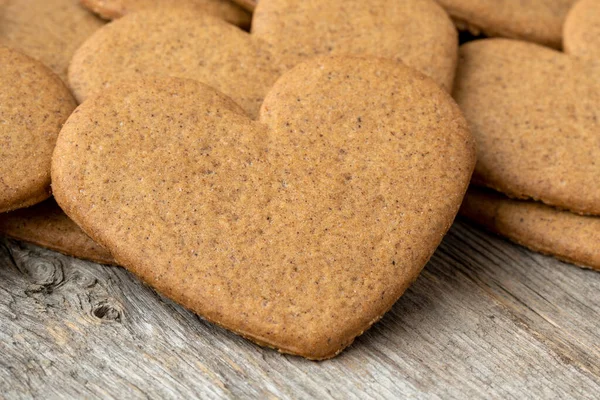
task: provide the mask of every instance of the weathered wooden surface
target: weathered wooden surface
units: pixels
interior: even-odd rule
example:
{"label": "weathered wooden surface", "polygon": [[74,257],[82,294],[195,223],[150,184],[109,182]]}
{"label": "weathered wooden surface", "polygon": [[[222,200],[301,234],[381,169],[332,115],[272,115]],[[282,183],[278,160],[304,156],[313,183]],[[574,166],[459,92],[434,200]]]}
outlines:
{"label": "weathered wooden surface", "polygon": [[501,398],[598,398],[600,391],[600,273],[583,270],[531,252],[457,222],[417,282],[379,323],[336,359],[318,363],[264,349],[212,325],[154,293],[121,268],[101,266],[14,241],[0,238],[0,397],[11,398],[101,397],[106,398],[242,398]]}

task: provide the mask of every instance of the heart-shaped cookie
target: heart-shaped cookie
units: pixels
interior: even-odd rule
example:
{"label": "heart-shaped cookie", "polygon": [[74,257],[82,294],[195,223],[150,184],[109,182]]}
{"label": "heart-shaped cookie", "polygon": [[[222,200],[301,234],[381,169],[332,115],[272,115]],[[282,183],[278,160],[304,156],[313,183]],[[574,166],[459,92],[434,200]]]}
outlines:
{"label": "heart-shaped cookie", "polygon": [[600,63],[600,2],[597,0],[579,0],[572,8],[568,15],[564,25],[564,34],[563,43],[565,52],[588,60],[592,60]]}
{"label": "heart-shaped cookie", "polygon": [[478,146],[478,161],[473,178],[475,183],[494,188],[512,197],[529,198],[584,214],[600,214],[600,186],[595,184],[600,177],[600,69],[559,52],[535,44],[505,39],[487,39],[468,43],[461,47],[454,96],[469,122]]}
{"label": "heart-shaped cookie", "polygon": [[472,187],[470,188],[460,209],[460,214],[470,220],[493,232],[504,236],[517,243],[536,251],[554,256],[559,259],[585,267],[600,270],[600,218],[591,216],[583,216],[560,210],[536,202],[515,200],[508,198],[490,190],[484,190]]}
{"label": "heart-shaped cookie", "polygon": [[28,242],[60,252],[64,254],[105,264],[116,264],[110,253],[92,240],[61,210],[53,199],[49,199],[39,204],[7,213],[0,214],[0,234],[19,240]]}
{"label": "heart-shaped cookie", "polygon": [[[151,10],[131,14],[106,26],[89,39],[76,53],[70,66],[69,75],[70,85],[80,103],[90,95],[115,83],[146,75],[164,75],[198,80],[211,86],[230,96],[248,112],[255,117],[266,93],[283,70],[279,52],[263,40],[195,10]],[[394,58],[405,58],[416,63],[408,65],[429,73],[446,87],[450,87],[455,65],[457,38],[446,15],[436,5],[428,14],[426,6],[420,13],[394,17],[394,23],[385,23],[389,16],[379,9],[377,14],[364,13],[359,19],[367,27],[382,25],[379,29],[355,31],[353,26],[341,21],[334,15],[326,14],[318,20],[338,33],[340,38],[316,36],[320,32],[312,32],[307,20],[306,36],[318,37],[324,43],[336,44],[335,53],[364,53]],[[408,35],[413,24],[397,24],[407,19],[430,23],[437,28],[414,35]],[[330,3],[342,8],[344,1],[337,0]],[[421,9],[415,6],[405,10]],[[441,43],[449,47],[442,50]],[[360,39],[352,40],[353,35]]]}
{"label": "heart-shaped cookie", "polygon": [[90,98],[75,111],[62,129],[53,158],[53,190],[58,203],[88,234],[109,250],[116,260],[159,291],[208,319],[257,342],[312,359],[332,358],[385,313],[415,279],[450,226],[464,194],[475,162],[473,141],[461,113],[451,98],[430,79],[399,63],[381,59],[321,58],[300,65],[283,75],[271,89],[262,106],[259,121],[250,120],[231,100],[199,82],[166,77],[121,84]]}
{"label": "heart-shaped cookie", "polygon": [[228,0],[80,0],[83,5],[104,18],[109,19],[114,19],[119,18],[129,13],[154,8],[162,8],[183,6],[195,8],[211,15],[218,17],[243,28],[248,28],[250,25],[251,17],[249,13],[245,11],[240,7]]}
{"label": "heart-shaped cookie", "polygon": [[105,23],[79,5],[77,0],[7,0],[0,2],[0,44],[16,49],[42,62],[67,82],[67,69],[74,52],[83,42]]}
{"label": "heart-shaped cookie", "polygon": [[14,50],[0,46],[0,212],[8,211],[38,203],[50,196],[50,166],[52,153],[59,130],[76,105],[70,93],[59,78],[42,64]]}
{"label": "heart-shaped cookie", "polygon": [[452,87],[457,56],[457,33],[449,17],[434,0],[405,0],[401,1],[375,0],[326,0],[261,0],[253,14],[252,34],[272,45],[273,50],[288,67],[317,55],[373,55],[398,60],[426,74],[448,90]]}
{"label": "heart-shaped cookie", "polygon": [[488,36],[497,36],[531,41],[556,48],[560,48],[562,44],[562,26],[569,9],[576,0],[529,0],[525,1],[505,0],[437,0],[455,20],[459,29],[467,29],[475,33],[482,32]]}

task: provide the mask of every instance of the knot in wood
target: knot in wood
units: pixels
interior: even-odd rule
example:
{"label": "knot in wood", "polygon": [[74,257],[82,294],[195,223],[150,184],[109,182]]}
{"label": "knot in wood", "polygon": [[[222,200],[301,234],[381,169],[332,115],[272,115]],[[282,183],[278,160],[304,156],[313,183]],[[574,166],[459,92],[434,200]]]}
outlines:
{"label": "knot in wood", "polygon": [[107,299],[96,304],[92,309],[92,316],[104,322],[121,322],[122,318],[122,310],[117,306],[108,301]]}

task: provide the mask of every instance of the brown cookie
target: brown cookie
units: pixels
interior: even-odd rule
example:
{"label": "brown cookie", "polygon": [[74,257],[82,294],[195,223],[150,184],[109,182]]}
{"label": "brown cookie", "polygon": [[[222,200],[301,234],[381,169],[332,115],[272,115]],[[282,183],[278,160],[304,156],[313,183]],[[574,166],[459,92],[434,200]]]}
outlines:
{"label": "brown cookie", "polygon": [[0,0],[0,44],[16,49],[42,62],[67,82],[67,72],[68,66],[74,52],[87,38],[104,24],[100,19],[91,14],[77,3],[77,0]]}
{"label": "brown cookie", "polygon": [[505,0],[437,0],[455,20],[459,28],[471,31],[476,34],[481,32],[488,36],[497,36],[531,41],[556,48],[560,48],[562,44],[562,26],[569,9],[576,0],[529,0],[525,1]]}
{"label": "brown cookie", "polygon": [[76,105],[70,93],[59,78],[42,64],[14,50],[0,46],[0,212],[8,211],[38,203],[50,196],[50,171],[51,157],[59,130]]}
{"label": "brown cookie", "polygon": [[469,122],[478,146],[478,160],[473,179],[475,183],[493,188],[512,197],[531,198],[582,214],[600,214],[600,186],[593,183],[600,180],[600,69],[559,52],[535,44],[505,39],[486,39],[468,43],[461,47],[454,96]]}
{"label": "brown cookie", "polygon": [[251,15],[240,7],[228,0],[80,0],[81,4],[106,19],[114,19],[119,18],[131,12],[162,7],[174,7],[183,6],[196,8],[201,11],[223,19],[233,24],[246,28],[250,28]]}
{"label": "brown cookie", "polygon": [[474,145],[465,121],[453,100],[431,80],[399,63],[384,59],[319,58],[300,65],[283,75],[269,92],[262,106],[259,121],[250,120],[226,97],[199,82],[165,77],[119,84],[85,101],[66,123],[60,135],[53,160],[53,187],[56,199],[66,213],[112,253],[116,260],[157,290],[199,314],[258,343],[313,359],[332,358],[380,318],[418,275],[451,224],[466,189],[475,160]]}
{"label": "brown cookie", "polygon": [[82,45],[73,58],[69,72],[70,86],[80,103],[91,94],[120,81],[125,81],[147,75],[162,75],[194,79],[204,82],[230,96],[255,117],[265,94],[280,74],[277,62],[263,42],[221,20],[193,10],[174,9],[170,10],[151,10],[132,13],[104,27]]}
{"label": "brown cookie", "polygon": [[508,198],[496,192],[470,187],[459,213],[470,220],[493,232],[506,237],[515,242],[538,252],[551,255],[561,260],[588,268],[600,270],[600,217],[583,216],[556,209],[537,202],[514,200]]}
{"label": "brown cookie", "polygon": [[386,0],[325,0],[261,0],[254,12],[252,30],[253,35],[271,44],[287,65],[292,66],[316,55],[340,55],[377,56],[401,61],[433,78],[438,84],[447,89],[451,89],[456,64],[458,40],[456,31],[449,17],[434,0],[407,0],[390,2]]}
{"label": "brown cookie", "polygon": [[578,56],[587,59],[596,61],[600,63],[600,1],[596,0],[580,0],[573,7],[568,15],[564,25],[564,37],[563,41],[564,47],[564,51],[568,54]]}
{"label": "brown cookie", "polygon": [[17,210],[12,212],[0,214],[0,234],[19,240],[28,242],[60,252],[64,254],[105,264],[116,264],[110,253],[91,239],[70,219],[66,216],[52,198],[34,206]]}

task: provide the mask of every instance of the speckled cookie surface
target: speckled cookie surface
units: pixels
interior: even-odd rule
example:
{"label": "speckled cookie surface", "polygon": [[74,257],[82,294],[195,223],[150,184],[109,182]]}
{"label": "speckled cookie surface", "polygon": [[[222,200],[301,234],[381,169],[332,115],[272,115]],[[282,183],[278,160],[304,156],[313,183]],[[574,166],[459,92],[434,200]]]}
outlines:
{"label": "speckled cookie surface", "polygon": [[476,33],[482,32],[489,36],[497,36],[531,41],[559,49],[562,44],[562,29],[565,18],[570,8],[577,0],[529,0],[525,1],[507,0],[437,0],[449,13],[456,21],[459,28],[472,30]]}
{"label": "speckled cookie surface", "polygon": [[0,44],[16,49],[42,62],[67,82],[67,69],[72,56],[81,43],[105,23],[79,5],[77,0],[0,0]]}
{"label": "speckled cookie surface", "polygon": [[390,2],[386,0],[325,0],[260,0],[253,16],[252,34],[272,44],[274,50],[289,67],[316,55],[350,55],[383,57],[401,61],[433,78],[438,84],[447,89],[451,88],[456,64],[458,40],[456,31],[449,17],[434,0],[407,0]]}
{"label": "speckled cookie surface", "polygon": [[580,266],[600,270],[600,218],[591,216],[583,216],[556,209],[537,202],[513,200],[493,191],[470,188],[460,209],[460,214],[468,219],[493,232],[504,236],[517,243],[534,250]]}
{"label": "speckled cookie surface", "polygon": [[81,46],[73,58],[69,72],[70,86],[80,103],[91,94],[119,82],[150,75],[162,75],[199,80],[221,91],[236,100],[246,111],[255,117],[266,92],[280,75],[278,64],[264,42],[253,38],[247,33],[219,19],[193,10],[174,9],[170,10],[151,10],[132,13],[105,26]]}
{"label": "speckled cookie surface", "polygon": [[82,4],[94,12],[107,19],[112,19],[119,18],[129,13],[154,8],[176,7],[183,6],[197,8],[198,10],[223,19],[233,24],[246,28],[250,26],[251,17],[249,13],[237,5],[228,0],[80,0]]}
{"label": "speckled cookie surface", "polygon": [[36,205],[10,212],[0,214],[0,234],[19,240],[28,242],[60,252],[64,254],[105,264],[115,264],[111,254],[91,239],[61,210],[52,198]]}
{"label": "speckled cookie surface", "polygon": [[514,197],[531,198],[565,209],[584,214],[600,214],[600,186],[594,183],[600,181],[600,79],[600,69],[559,52],[534,44],[504,39],[487,39],[469,43],[461,47],[454,96],[469,122],[478,146],[478,161],[473,178],[476,183],[490,187]]}
{"label": "speckled cookie surface", "polygon": [[40,63],[14,50],[0,46],[0,213],[34,204],[43,200],[50,195],[50,168],[52,153],[61,126],[75,107],[75,102],[68,90],[57,76]]}
{"label": "speckled cookie surface", "polygon": [[600,1],[596,0],[580,0],[573,6],[568,15],[564,25],[564,37],[563,42],[564,46],[564,50],[567,54],[574,55],[589,60],[593,60],[600,63]]}
{"label": "speckled cookie surface", "polygon": [[53,160],[53,190],[58,203],[89,235],[110,250],[116,260],[159,291],[201,315],[256,342],[313,359],[332,358],[385,313],[420,272],[454,219],[475,163],[474,143],[457,105],[434,82],[402,64],[383,60],[335,58],[313,60],[284,74],[267,95],[257,122],[250,119],[227,98],[196,81],[162,78],[122,84],[89,99],[71,116],[60,134]]}

